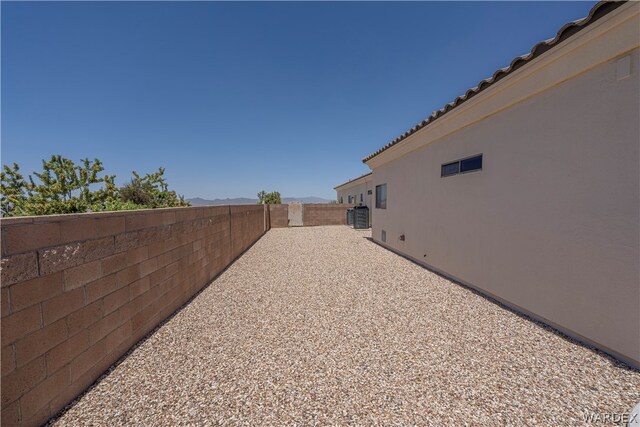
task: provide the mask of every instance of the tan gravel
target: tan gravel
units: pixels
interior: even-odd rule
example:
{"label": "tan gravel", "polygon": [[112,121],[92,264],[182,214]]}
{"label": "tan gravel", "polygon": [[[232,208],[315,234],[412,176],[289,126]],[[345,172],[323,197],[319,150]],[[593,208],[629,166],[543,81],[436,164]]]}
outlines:
{"label": "tan gravel", "polygon": [[282,424],[439,425],[584,425],[586,413],[627,413],[640,399],[640,373],[591,350],[394,254],[368,240],[369,233],[339,226],[271,230],[233,265],[181,311],[149,337],[53,424],[58,425],[278,425]]}

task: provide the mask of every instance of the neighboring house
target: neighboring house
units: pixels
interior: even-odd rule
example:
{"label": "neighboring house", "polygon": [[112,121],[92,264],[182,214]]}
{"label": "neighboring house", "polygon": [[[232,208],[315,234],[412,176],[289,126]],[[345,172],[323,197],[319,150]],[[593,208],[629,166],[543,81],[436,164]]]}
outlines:
{"label": "neighboring house", "polygon": [[337,194],[337,202],[341,203],[366,206],[372,209],[372,202],[373,198],[372,191],[372,174],[371,172],[346,182],[335,187],[334,188]]}
{"label": "neighboring house", "polygon": [[[530,53],[519,58],[380,150],[362,160],[372,169],[373,193],[377,196],[372,233],[375,241],[453,279],[477,289],[580,340],[600,348],[630,364],[640,367],[640,155],[640,87],[639,83],[640,3],[598,3],[585,19],[565,25],[554,39],[536,45]],[[336,187],[339,197],[352,193],[347,184]]]}

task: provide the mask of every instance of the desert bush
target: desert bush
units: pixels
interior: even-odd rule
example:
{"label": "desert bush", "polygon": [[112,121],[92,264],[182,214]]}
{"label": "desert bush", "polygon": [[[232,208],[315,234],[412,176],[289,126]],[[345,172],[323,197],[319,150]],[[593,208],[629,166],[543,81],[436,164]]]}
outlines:
{"label": "desert bush", "polygon": [[101,175],[105,168],[100,160],[82,159],[79,165],[70,160],[59,155],[52,155],[49,161],[42,160],[42,172],[35,172],[26,178],[21,174],[19,165],[14,163],[10,166],[4,165],[0,177],[0,203],[2,216],[45,215],[99,211],[124,210],[180,206],[188,206],[183,197],[170,190],[164,177],[164,168],[159,168],[157,172],[142,177],[134,171],[132,180],[120,188],[115,185],[115,175]]}
{"label": "desert bush", "polygon": [[276,191],[268,193],[263,190],[258,193],[257,192],[258,200],[259,198],[258,204],[280,204],[282,203],[280,193]]}

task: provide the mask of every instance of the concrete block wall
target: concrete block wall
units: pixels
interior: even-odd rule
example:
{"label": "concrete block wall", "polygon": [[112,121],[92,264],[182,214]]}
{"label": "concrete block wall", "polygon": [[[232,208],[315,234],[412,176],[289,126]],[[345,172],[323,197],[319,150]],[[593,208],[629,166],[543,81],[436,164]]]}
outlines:
{"label": "concrete block wall", "polygon": [[35,426],[45,422],[90,385],[132,346],[189,299],[268,230],[268,209],[260,205],[198,207],[122,212],[3,219],[1,223],[2,247],[1,298],[1,393],[2,425]]}
{"label": "concrete block wall", "polygon": [[266,230],[265,227],[264,213],[265,209],[264,205],[242,205],[238,206],[229,206],[230,212],[231,235],[230,233],[232,253],[232,258],[234,259],[241,255],[247,248],[257,240],[256,236],[260,237]]}
{"label": "concrete block wall", "polygon": [[303,222],[304,226],[336,225],[347,225],[346,210],[354,206],[347,204],[305,204],[303,210]]}
{"label": "concrete block wall", "polygon": [[[303,204],[303,226],[309,226],[332,225],[341,225],[346,224],[346,210],[354,206],[349,204]],[[270,227],[277,228],[283,228],[288,227],[288,204],[274,204],[268,205],[270,218]]]}
{"label": "concrete block wall", "polygon": [[263,205],[264,211],[264,225],[265,231],[267,231],[271,229],[271,213],[268,205]]}
{"label": "concrete block wall", "polygon": [[283,228],[288,227],[288,204],[272,204],[268,205],[269,209],[271,223],[271,227],[276,228]]}

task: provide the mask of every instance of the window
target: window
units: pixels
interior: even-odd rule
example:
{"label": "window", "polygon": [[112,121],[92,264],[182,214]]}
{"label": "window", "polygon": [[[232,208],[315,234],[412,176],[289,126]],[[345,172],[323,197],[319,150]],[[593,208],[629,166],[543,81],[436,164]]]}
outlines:
{"label": "window", "polygon": [[340,204],[343,204],[343,198],[341,195],[340,200]]}
{"label": "window", "polygon": [[460,173],[470,172],[482,169],[482,155],[480,155],[465,159],[460,161]]}
{"label": "window", "polygon": [[444,177],[454,175],[459,173],[460,167],[460,163],[459,161],[451,163],[442,165],[441,170],[441,176]]}
{"label": "window", "polygon": [[386,242],[386,232],[387,231],[383,230],[381,232],[381,238],[382,242]]}
{"label": "window", "polygon": [[368,195],[372,195],[372,190],[368,190],[367,193]]}
{"label": "window", "polygon": [[376,200],[375,204],[376,208],[382,209],[386,209],[387,195],[387,186],[386,184],[383,184],[376,186]]}
{"label": "window", "polygon": [[475,156],[444,164],[442,164],[441,169],[441,177],[445,177],[459,174],[464,173],[482,170],[483,156],[482,154]]}
{"label": "window", "polygon": [[348,203],[351,204],[352,203],[351,198],[352,200],[352,196],[350,194],[348,197]]}
{"label": "window", "polygon": [[362,204],[363,200],[363,193],[360,193],[360,201]]}

